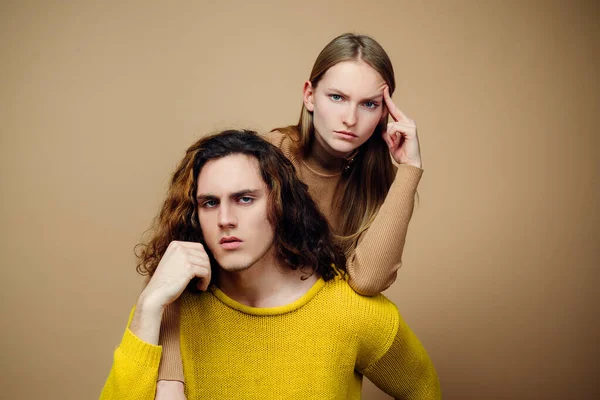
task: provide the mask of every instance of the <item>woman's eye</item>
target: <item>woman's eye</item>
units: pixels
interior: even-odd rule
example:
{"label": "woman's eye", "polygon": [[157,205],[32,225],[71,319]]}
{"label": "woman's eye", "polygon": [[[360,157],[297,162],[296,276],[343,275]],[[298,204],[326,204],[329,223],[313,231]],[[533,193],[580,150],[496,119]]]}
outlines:
{"label": "woman's eye", "polygon": [[245,196],[239,198],[239,202],[242,204],[251,204],[253,200],[253,198]]}
{"label": "woman's eye", "polygon": [[365,107],[367,108],[371,108],[371,109],[379,107],[378,106],[378,104],[372,101],[368,101],[364,103]]}
{"label": "woman's eye", "polygon": [[335,101],[340,101],[342,100],[342,96],[338,94],[332,94],[331,93],[330,98]]}

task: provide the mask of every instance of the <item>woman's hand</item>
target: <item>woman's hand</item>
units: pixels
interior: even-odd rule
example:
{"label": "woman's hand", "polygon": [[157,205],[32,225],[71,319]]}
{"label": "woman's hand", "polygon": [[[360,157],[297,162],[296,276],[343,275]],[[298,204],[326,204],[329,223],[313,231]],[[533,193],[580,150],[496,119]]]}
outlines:
{"label": "woman's hand", "polygon": [[157,388],[155,398],[155,400],[186,400],[184,392],[184,386],[183,382],[175,381],[159,380],[157,383]]}
{"label": "woman's hand", "polygon": [[388,87],[386,86],[383,94],[385,103],[389,113],[394,121],[387,124],[387,128],[382,134],[384,140],[388,145],[391,155],[398,164],[405,164],[417,167],[422,168],[420,149],[416,125],[415,121],[408,118],[393,102],[390,96]]}

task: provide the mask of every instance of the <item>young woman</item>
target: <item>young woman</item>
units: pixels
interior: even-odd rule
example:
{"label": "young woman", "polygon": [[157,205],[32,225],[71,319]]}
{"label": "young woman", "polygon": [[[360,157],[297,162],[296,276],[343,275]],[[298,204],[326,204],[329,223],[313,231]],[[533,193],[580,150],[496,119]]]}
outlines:
{"label": "young woman", "polygon": [[[347,270],[351,287],[357,292],[366,295],[374,295],[388,288],[395,280],[401,261],[408,226],[413,210],[416,189],[422,174],[420,151],[415,122],[406,117],[394,104],[390,97],[395,88],[393,67],[387,54],[377,42],[368,36],[344,34],[331,41],[317,57],[308,81],[304,85],[304,102],[298,124],[273,130],[263,137],[280,148],[295,166],[298,176],[308,185],[310,194],[327,218],[347,256]],[[164,316],[161,337],[163,353],[156,398],[177,398],[174,393],[183,394],[183,375],[179,348],[178,311],[175,303]],[[388,123],[388,115],[392,117],[393,122]]]}

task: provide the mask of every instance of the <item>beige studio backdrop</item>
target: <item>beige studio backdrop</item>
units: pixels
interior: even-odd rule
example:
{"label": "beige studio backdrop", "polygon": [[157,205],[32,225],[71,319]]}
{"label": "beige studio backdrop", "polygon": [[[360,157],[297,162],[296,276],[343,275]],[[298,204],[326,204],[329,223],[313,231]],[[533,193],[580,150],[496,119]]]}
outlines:
{"label": "beige studio backdrop", "polygon": [[[392,1],[216,2],[16,1],[0,2],[1,255],[1,397],[8,399],[97,399],[140,286],[132,250],[157,211],[175,164],[198,135],[229,127],[250,127],[261,131],[296,122],[300,110],[302,86],[321,47],[346,30],[372,35],[385,47],[394,63],[398,87],[394,98],[399,107],[418,122],[425,172],[419,188],[420,202],[411,224],[402,267],[396,283],[387,292],[427,348],[439,373],[445,399],[598,399],[599,337],[598,305],[600,216],[598,119],[600,108],[599,5],[593,1]],[[364,399],[388,399],[370,384],[365,384]]]}

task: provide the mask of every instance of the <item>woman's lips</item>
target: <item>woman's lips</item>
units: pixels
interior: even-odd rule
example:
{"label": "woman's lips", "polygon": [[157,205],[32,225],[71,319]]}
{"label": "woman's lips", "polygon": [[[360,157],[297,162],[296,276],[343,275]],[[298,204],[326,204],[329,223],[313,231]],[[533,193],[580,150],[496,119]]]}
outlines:
{"label": "woman's lips", "polygon": [[354,133],[346,131],[333,131],[337,134],[342,138],[348,140],[353,140],[357,138],[357,134],[356,136]]}

